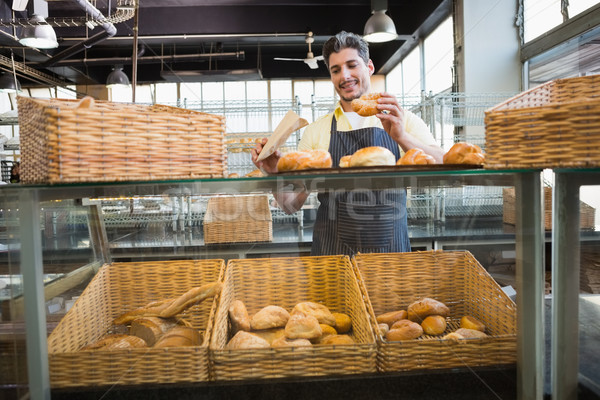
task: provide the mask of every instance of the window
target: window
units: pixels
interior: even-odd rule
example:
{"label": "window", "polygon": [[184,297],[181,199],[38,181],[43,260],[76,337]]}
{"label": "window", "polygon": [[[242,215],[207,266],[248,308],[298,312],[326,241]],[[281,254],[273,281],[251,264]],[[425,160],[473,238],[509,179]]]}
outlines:
{"label": "window", "polygon": [[421,76],[420,69],[421,71],[419,52],[421,47],[415,47],[405,58],[402,63],[402,70],[403,80],[402,78],[403,95],[420,95],[421,91]]}
{"label": "window", "polygon": [[425,74],[426,92],[436,94],[444,91],[452,87],[452,70],[454,59],[453,25],[452,18],[448,18],[427,37],[424,42]]}
{"label": "window", "polygon": [[524,41],[527,42],[536,38],[555,27],[559,25],[563,22],[563,17],[561,13],[561,4],[560,0],[524,0],[523,21],[524,19]]}

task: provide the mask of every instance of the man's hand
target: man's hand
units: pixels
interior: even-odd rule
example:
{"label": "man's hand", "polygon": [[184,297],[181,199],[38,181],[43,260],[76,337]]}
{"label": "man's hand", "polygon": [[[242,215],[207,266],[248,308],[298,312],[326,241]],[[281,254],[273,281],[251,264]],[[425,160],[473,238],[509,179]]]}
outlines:
{"label": "man's hand", "polygon": [[396,97],[386,92],[383,92],[378,100],[378,109],[380,112],[377,116],[381,121],[384,129],[395,142],[401,144],[406,135],[404,128],[404,111],[397,101]]}
{"label": "man's hand", "polygon": [[263,149],[268,140],[267,138],[263,138],[260,142],[256,144],[255,148],[251,151],[252,157],[252,161],[255,165],[259,169],[268,174],[273,174],[278,172],[277,168],[277,164],[280,158],[281,158],[281,154],[278,150],[276,151],[268,157],[260,161],[257,161],[258,156]]}

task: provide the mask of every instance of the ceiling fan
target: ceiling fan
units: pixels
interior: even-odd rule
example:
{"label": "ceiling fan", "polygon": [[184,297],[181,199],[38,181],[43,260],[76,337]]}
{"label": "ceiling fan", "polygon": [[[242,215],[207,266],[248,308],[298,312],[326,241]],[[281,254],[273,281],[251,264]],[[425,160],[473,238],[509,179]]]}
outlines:
{"label": "ceiling fan", "polygon": [[295,58],[283,58],[275,57],[274,60],[289,61],[302,61],[308,65],[312,69],[318,69],[318,65],[317,61],[324,59],[322,55],[315,57],[311,49],[311,44],[314,42],[313,33],[309,31],[306,35],[305,41],[308,45],[308,50],[307,57],[303,59]]}

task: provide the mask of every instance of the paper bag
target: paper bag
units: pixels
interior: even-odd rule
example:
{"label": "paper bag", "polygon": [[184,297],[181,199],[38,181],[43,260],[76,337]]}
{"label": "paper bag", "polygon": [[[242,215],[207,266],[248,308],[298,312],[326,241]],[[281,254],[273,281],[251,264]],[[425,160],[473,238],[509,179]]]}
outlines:
{"label": "paper bag", "polygon": [[308,125],[308,121],[302,118],[293,111],[289,110],[272,134],[263,148],[256,161],[260,161],[266,158],[275,152],[280,146],[284,144],[291,134],[304,126]]}

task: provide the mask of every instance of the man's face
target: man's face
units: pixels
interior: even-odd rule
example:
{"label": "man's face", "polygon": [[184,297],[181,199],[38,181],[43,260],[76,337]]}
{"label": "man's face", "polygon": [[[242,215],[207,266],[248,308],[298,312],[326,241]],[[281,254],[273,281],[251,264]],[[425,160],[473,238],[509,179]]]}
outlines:
{"label": "man's face", "polygon": [[332,53],[329,58],[329,65],[330,77],[336,91],[342,101],[348,102],[370,91],[370,77],[374,71],[374,67],[370,59],[367,65],[358,54],[357,49],[347,48],[337,53]]}

